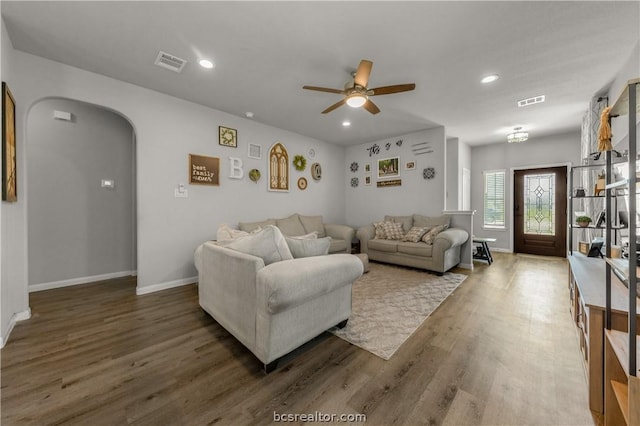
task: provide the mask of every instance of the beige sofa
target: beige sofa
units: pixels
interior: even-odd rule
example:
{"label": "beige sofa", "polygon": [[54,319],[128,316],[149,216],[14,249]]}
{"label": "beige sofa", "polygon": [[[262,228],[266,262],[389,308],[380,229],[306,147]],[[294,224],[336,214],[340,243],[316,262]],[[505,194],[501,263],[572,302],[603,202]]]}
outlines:
{"label": "beige sofa", "polygon": [[268,225],[273,225],[278,227],[284,236],[299,236],[313,232],[317,232],[319,239],[327,236],[331,238],[329,253],[351,253],[351,243],[355,235],[355,229],[344,225],[332,224],[324,224],[322,216],[308,216],[300,215],[296,213],[286,218],[278,219],[269,219],[259,222],[240,222],[238,228],[242,231],[251,232],[259,228],[263,228]]}
{"label": "beige sofa", "polygon": [[[345,325],[351,313],[351,295],[352,283],[363,273],[363,264],[357,257],[350,254],[316,255],[294,258],[281,233],[274,227],[268,226],[258,234],[223,247],[215,242],[205,242],[195,250],[195,264],[199,274],[198,290],[200,306],[251,351],[262,362],[267,373],[275,369],[280,358],[332,327]],[[261,238],[254,244],[249,238]]]}
{"label": "beige sofa", "polygon": [[371,260],[424,269],[441,274],[460,263],[460,253],[461,247],[469,238],[468,232],[462,229],[448,227],[450,223],[450,217],[446,215],[432,217],[414,214],[410,216],[385,216],[384,221],[401,223],[403,232],[407,233],[413,226],[430,228],[440,225],[444,225],[448,228],[438,234],[430,245],[424,242],[412,242],[397,240],[375,239],[375,228],[373,224],[358,229],[357,236],[360,241],[360,248],[362,253],[366,253]]}

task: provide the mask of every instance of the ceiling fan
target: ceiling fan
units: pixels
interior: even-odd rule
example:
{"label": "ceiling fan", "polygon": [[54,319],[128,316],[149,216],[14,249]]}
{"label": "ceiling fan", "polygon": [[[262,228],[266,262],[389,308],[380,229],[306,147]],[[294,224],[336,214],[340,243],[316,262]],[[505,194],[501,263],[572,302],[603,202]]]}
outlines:
{"label": "ceiling fan", "polygon": [[325,114],[330,112],[345,104],[355,108],[362,107],[372,114],[377,114],[381,110],[368,98],[373,96],[390,94],[414,90],[415,83],[386,86],[370,89],[367,86],[373,63],[368,60],[362,60],[353,76],[353,81],[347,82],[344,90],[304,85],[303,89],[340,94],[345,96],[342,100],[330,106],[321,113]]}

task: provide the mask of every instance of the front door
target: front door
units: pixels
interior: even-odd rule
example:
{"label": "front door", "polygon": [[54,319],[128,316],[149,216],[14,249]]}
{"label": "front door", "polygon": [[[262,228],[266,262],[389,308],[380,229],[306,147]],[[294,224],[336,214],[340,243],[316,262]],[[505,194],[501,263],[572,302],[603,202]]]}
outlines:
{"label": "front door", "polygon": [[551,167],[516,171],[514,175],[514,230],[515,252],[551,256],[566,257],[566,234],[567,226],[566,222],[567,208],[567,167]]}

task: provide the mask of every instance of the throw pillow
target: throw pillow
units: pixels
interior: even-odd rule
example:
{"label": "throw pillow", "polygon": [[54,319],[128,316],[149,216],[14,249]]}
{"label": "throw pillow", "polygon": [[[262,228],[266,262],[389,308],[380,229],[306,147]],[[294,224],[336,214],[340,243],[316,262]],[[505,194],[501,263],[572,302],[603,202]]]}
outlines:
{"label": "throw pillow", "polygon": [[284,235],[290,236],[303,235],[307,233],[302,224],[298,215],[294,214],[284,219],[276,219],[276,225]]}
{"label": "throw pillow", "polygon": [[294,258],[300,258],[324,255],[327,255],[330,247],[330,238],[328,237],[312,239],[305,239],[285,237],[288,246]]}
{"label": "throw pillow", "polygon": [[249,235],[249,233],[244,231],[237,230],[230,228],[227,224],[222,224],[217,228],[216,238],[219,243],[223,243],[235,240],[235,239]]}
{"label": "throw pillow", "polygon": [[280,230],[275,225],[268,225],[260,231],[242,238],[237,239],[225,246],[234,250],[262,258],[265,264],[265,266],[278,261],[294,259]]}
{"label": "throw pillow", "polygon": [[299,218],[306,232],[313,232],[313,231],[317,232],[318,237],[321,238],[326,236],[323,220],[323,216],[307,216],[299,215]]}
{"label": "throw pillow", "polygon": [[238,224],[238,228],[243,231],[250,232],[266,227],[268,225],[276,225],[276,223],[275,219],[270,219],[260,222],[251,222],[253,223],[245,222],[241,222]]}
{"label": "throw pillow", "polygon": [[386,239],[386,235],[384,229],[384,222],[377,222],[373,223],[375,230],[374,240],[375,239]]}
{"label": "throw pillow", "polygon": [[443,225],[437,225],[428,230],[422,237],[422,241],[429,245],[432,245],[434,240],[439,233],[445,230],[449,226]]}
{"label": "throw pillow", "polygon": [[383,226],[386,237],[386,239],[391,240],[401,240],[404,234],[403,233],[402,223],[392,222],[384,222]]}
{"label": "throw pillow", "polygon": [[408,232],[403,236],[402,241],[413,242],[418,243],[427,231],[428,229],[424,227],[412,227],[409,232]]}
{"label": "throw pillow", "polygon": [[[413,224],[413,216],[390,216],[386,215],[384,220],[390,222],[402,223],[403,231],[405,233],[409,231],[412,228]],[[420,226],[418,225],[416,224],[416,226]]]}
{"label": "throw pillow", "polygon": [[289,239],[295,239],[302,240],[313,239],[317,239],[318,237],[318,233],[314,231],[314,232],[309,233],[304,235],[294,236],[287,236],[284,238]]}

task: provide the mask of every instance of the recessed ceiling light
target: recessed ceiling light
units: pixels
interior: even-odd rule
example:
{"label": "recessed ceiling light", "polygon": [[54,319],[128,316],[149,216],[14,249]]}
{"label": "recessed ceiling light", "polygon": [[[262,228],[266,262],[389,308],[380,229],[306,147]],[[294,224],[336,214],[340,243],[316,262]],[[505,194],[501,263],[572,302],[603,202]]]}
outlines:
{"label": "recessed ceiling light", "polygon": [[495,74],[491,74],[493,75],[484,76],[486,77],[482,78],[481,83],[485,84],[493,82],[499,79],[499,75]]}
{"label": "recessed ceiling light", "polygon": [[348,127],[352,124],[351,123],[350,121],[343,121],[342,124],[342,126],[347,127]]}
{"label": "recessed ceiling light", "polygon": [[215,65],[212,61],[205,59],[201,59],[199,62],[200,66],[207,69],[211,69],[215,67]]}

